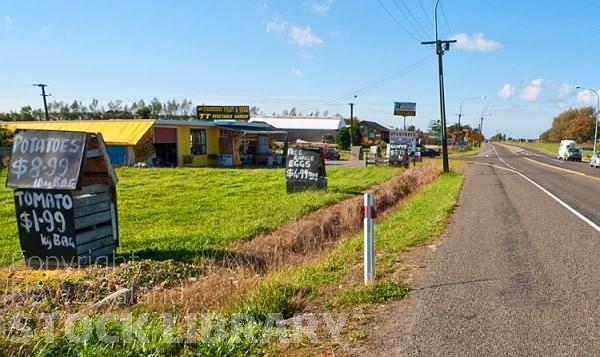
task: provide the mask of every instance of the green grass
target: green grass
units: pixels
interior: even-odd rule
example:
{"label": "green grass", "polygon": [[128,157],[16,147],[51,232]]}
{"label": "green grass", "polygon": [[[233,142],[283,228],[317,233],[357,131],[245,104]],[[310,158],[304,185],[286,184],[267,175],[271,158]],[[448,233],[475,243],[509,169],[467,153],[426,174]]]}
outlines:
{"label": "green grass", "polygon": [[559,143],[537,142],[504,142],[507,144],[511,145],[515,145],[529,147],[544,150],[550,153],[554,154],[558,153]]}
{"label": "green grass", "polygon": [[261,317],[269,311],[281,311],[282,307],[290,315],[290,308],[300,308],[304,299],[311,297],[323,302],[326,307],[342,306],[351,303],[369,303],[402,298],[406,292],[407,287],[400,282],[390,280],[401,252],[416,245],[421,244],[441,235],[447,224],[449,216],[452,212],[460,191],[463,179],[461,175],[451,173],[442,176],[410,199],[403,208],[383,221],[375,224],[376,284],[371,287],[350,288],[338,296],[321,295],[320,289],[326,286],[341,284],[353,268],[362,264],[363,237],[362,233],[340,244],[327,258],[322,261],[284,270],[264,280],[260,283],[254,296],[241,302],[241,306],[235,306],[233,310],[240,310]]}
{"label": "green grass", "polygon": [[[286,317],[303,310],[307,299],[329,302],[324,307],[377,303],[403,298],[409,287],[393,278],[393,273],[402,251],[439,236],[446,226],[462,185],[462,176],[452,173],[442,176],[407,200],[400,209],[375,225],[376,257],[376,283],[363,288],[362,279],[350,278],[362,261],[362,233],[341,243],[326,257],[299,267],[288,268],[267,276],[260,280],[253,294],[241,297],[238,303],[230,307],[224,318],[239,313],[247,313],[260,324],[247,326],[253,339],[236,338],[231,325],[224,325],[225,338],[211,343],[183,344],[164,343],[165,331],[161,317],[154,313],[141,327],[149,340],[145,343],[133,338],[133,343],[107,343],[95,330],[85,344],[70,340],[67,331],[57,325],[53,341],[47,342],[45,332],[36,333],[28,344],[19,346],[0,339],[0,347],[6,354],[47,356],[60,355],[85,356],[134,356],[138,355],[223,356],[262,355],[270,348],[260,338],[269,330],[261,324],[269,314],[279,313]],[[237,172],[233,170],[119,170],[119,203],[121,211],[121,239],[135,236],[136,230],[144,230],[139,239],[128,242],[141,250],[145,246],[144,235],[162,231],[167,232],[184,230],[172,224],[147,227],[139,227],[127,222],[141,210],[155,209],[152,214],[159,216],[176,216],[172,210],[193,209],[205,193],[212,192],[216,201],[228,199],[224,192],[233,195],[235,191],[230,186],[244,187],[243,183],[250,179],[258,183],[249,184],[257,189],[256,196],[235,196],[234,203],[204,201],[206,206],[212,207],[220,215],[216,205],[224,209],[234,209],[231,205],[245,203],[253,206],[251,210],[239,210],[240,215],[264,215],[273,207],[266,202],[263,207],[261,199],[279,201],[284,214],[279,214],[277,219],[286,220],[324,204],[350,196],[359,189],[392,174],[395,170],[379,169],[329,170],[330,189],[325,192],[308,192],[290,195],[284,194],[282,170],[244,170]],[[133,327],[119,320],[105,324],[107,336],[121,336]],[[151,202],[137,197],[145,190],[150,190],[145,186],[168,187],[162,194],[156,194]],[[0,199],[7,200],[13,207],[11,190],[3,189],[0,193]],[[174,324],[174,337],[185,333],[186,323]],[[157,202],[165,203],[186,200],[162,210],[152,206]],[[142,308],[133,310],[133,322],[139,313],[150,312]],[[357,339],[364,339],[368,335],[360,331],[352,335]],[[143,207],[123,207],[123,202],[136,203]],[[185,226],[195,224],[189,216],[187,221],[179,217]],[[326,286],[339,286],[334,292],[327,292]],[[101,319],[103,315],[91,315],[92,322]],[[188,239],[200,239],[192,232],[188,232]],[[181,193],[188,190],[196,190],[202,193]],[[176,243],[184,246],[188,243],[180,239]],[[218,226],[210,228],[217,234]],[[181,249],[172,242],[174,249]],[[294,214],[290,213],[290,208],[294,208]]]}
{"label": "green grass", "polygon": [[[530,147],[543,150],[548,152],[549,154],[556,155],[558,152],[559,147],[559,143],[537,142],[506,142],[506,144],[526,147]],[[590,150],[582,150],[582,157],[584,161],[589,161],[592,155],[592,151],[593,145],[590,145]],[[577,146],[580,148],[581,150],[581,146]]]}
{"label": "green grass", "polygon": [[481,150],[481,147],[474,147],[470,146],[461,150],[460,150],[456,147],[449,146],[448,149],[448,155],[451,156],[469,156],[478,154]]}
{"label": "green grass", "polygon": [[[172,259],[188,262],[203,254],[211,256],[219,255],[231,242],[248,240],[260,234],[270,232],[283,223],[293,220],[307,213],[356,195],[372,185],[390,178],[398,169],[383,167],[328,169],[328,190],[286,194],[284,169],[254,169],[250,170],[230,169],[142,169],[122,168],[116,169],[120,181],[117,185],[120,243],[119,253],[127,255],[133,253],[142,258],[159,259]],[[16,262],[21,260],[12,189],[1,187],[0,195],[0,267],[10,264],[14,255]],[[6,182],[6,170],[0,173],[0,182]]]}
{"label": "green grass", "polygon": [[340,301],[356,304],[367,304],[382,303],[391,300],[398,300],[403,298],[408,293],[409,289],[407,285],[401,282],[396,282],[388,280],[376,283],[375,284],[351,290],[346,292],[340,297]]}

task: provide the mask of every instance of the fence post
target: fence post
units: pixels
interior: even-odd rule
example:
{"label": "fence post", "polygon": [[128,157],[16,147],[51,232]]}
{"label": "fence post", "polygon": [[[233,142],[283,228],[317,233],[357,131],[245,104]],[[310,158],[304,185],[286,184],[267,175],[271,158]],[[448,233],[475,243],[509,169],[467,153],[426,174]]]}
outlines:
{"label": "fence post", "polygon": [[364,194],[364,280],[365,286],[374,282],[374,271],[375,267],[374,256],[374,223],[373,219],[375,218],[376,214],[373,204],[373,196],[370,192]]}

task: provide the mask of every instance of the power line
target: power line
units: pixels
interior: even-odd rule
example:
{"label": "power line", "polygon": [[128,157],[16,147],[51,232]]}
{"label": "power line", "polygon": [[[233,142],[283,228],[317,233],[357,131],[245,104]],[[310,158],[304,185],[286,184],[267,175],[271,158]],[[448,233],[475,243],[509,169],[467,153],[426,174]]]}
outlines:
{"label": "power line", "polygon": [[428,21],[432,29],[433,27],[434,29],[434,25],[432,20],[427,13],[423,6],[422,2],[419,0],[418,2],[421,9],[423,13],[423,14]]}
{"label": "power line", "polygon": [[29,84],[25,85],[0,85],[0,88],[12,88],[27,87],[31,87],[31,85]]}
{"label": "power line", "polygon": [[418,42],[420,41],[416,36],[405,27],[403,26],[401,22],[399,22],[397,18],[386,8],[380,0],[376,0],[379,4],[394,21],[397,25],[401,28],[411,37]]}
{"label": "power line", "polygon": [[330,101],[323,103],[319,105],[307,108],[302,109],[301,111],[305,112],[321,108],[329,105],[336,104],[341,101],[345,101],[352,98],[358,94],[363,94],[368,92],[385,84],[403,76],[415,70],[419,67],[425,64],[431,62],[435,58],[435,54],[431,54],[408,66],[379,80],[376,81],[345,95],[335,98]]}
{"label": "power line", "polygon": [[447,19],[444,8],[443,3],[441,6],[442,14],[444,21],[448,30],[451,35],[455,34],[455,33],[451,28]]}
{"label": "power line", "polygon": [[[420,35],[424,35],[425,39],[429,36],[410,10],[408,6],[406,4],[404,0],[401,0],[402,4],[403,4],[405,9],[406,9],[406,12],[401,8],[397,1],[398,0],[393,0],[393,1],[397,8],[403,16],[408,24],[417,32],[420,32]],[[407,16],[407,12],[408,14],[410,16]]]}

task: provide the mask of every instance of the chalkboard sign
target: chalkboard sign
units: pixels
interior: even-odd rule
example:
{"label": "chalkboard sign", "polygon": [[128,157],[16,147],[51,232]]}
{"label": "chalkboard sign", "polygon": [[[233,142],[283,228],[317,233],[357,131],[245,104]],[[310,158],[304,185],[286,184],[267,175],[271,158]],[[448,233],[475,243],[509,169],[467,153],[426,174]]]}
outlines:
{"label": "chalkboard sign", "polygon": [[286,160],[286,168],[285,172],[286,176],[287,192],[295,192],[304,190],[310,188],[323,188],[327,187],[324,158],[322,149],[318,148],[289,148]]}
{"label": "chalkboard sign", "polygon": [[43,260],[49,257],[60,257],[68,262],[77,255],[75,229],[73,210],[74,203],[70,191],[34,189],[15,189],[14,194],[17,222],[19,231],[20,243],[26,259],[37,258]]}
{"label": "chalkboard sign", "polygon": [[13,188],[38,188],[62,190],[73,190],[78,187],[86,144],[86,133],[78,132],[39,130],[25,130],[19,132],[15,135],[7,179],[6,186]]}
{"label": "chalkboard sign", "polygon": [[118,224],[115,186],[117,179],[100,133],[36,130],[22,130],[15,137],[6,185],[15,189],[14,193],[16,218],[21,246],[26,264],[31,267],[58,267],[90,264],[114,254],[115,249],[118,245]]}
{"label": "chalkboard sign", "polygon": [[404,164],[408,164],[408,146],[405,144],[398,144],[390,143],[388,147],[389,149],[389,163],[395,165]]}

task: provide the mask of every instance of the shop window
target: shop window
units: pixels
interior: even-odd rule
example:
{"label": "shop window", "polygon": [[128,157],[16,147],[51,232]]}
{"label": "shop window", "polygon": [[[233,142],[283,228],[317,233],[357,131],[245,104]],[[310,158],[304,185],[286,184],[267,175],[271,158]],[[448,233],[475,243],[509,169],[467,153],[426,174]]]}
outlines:
{"label": "shop window", "polygon": [[190,129],[190,151],[191,155],[207,155],[207,150],[206,129]]}

